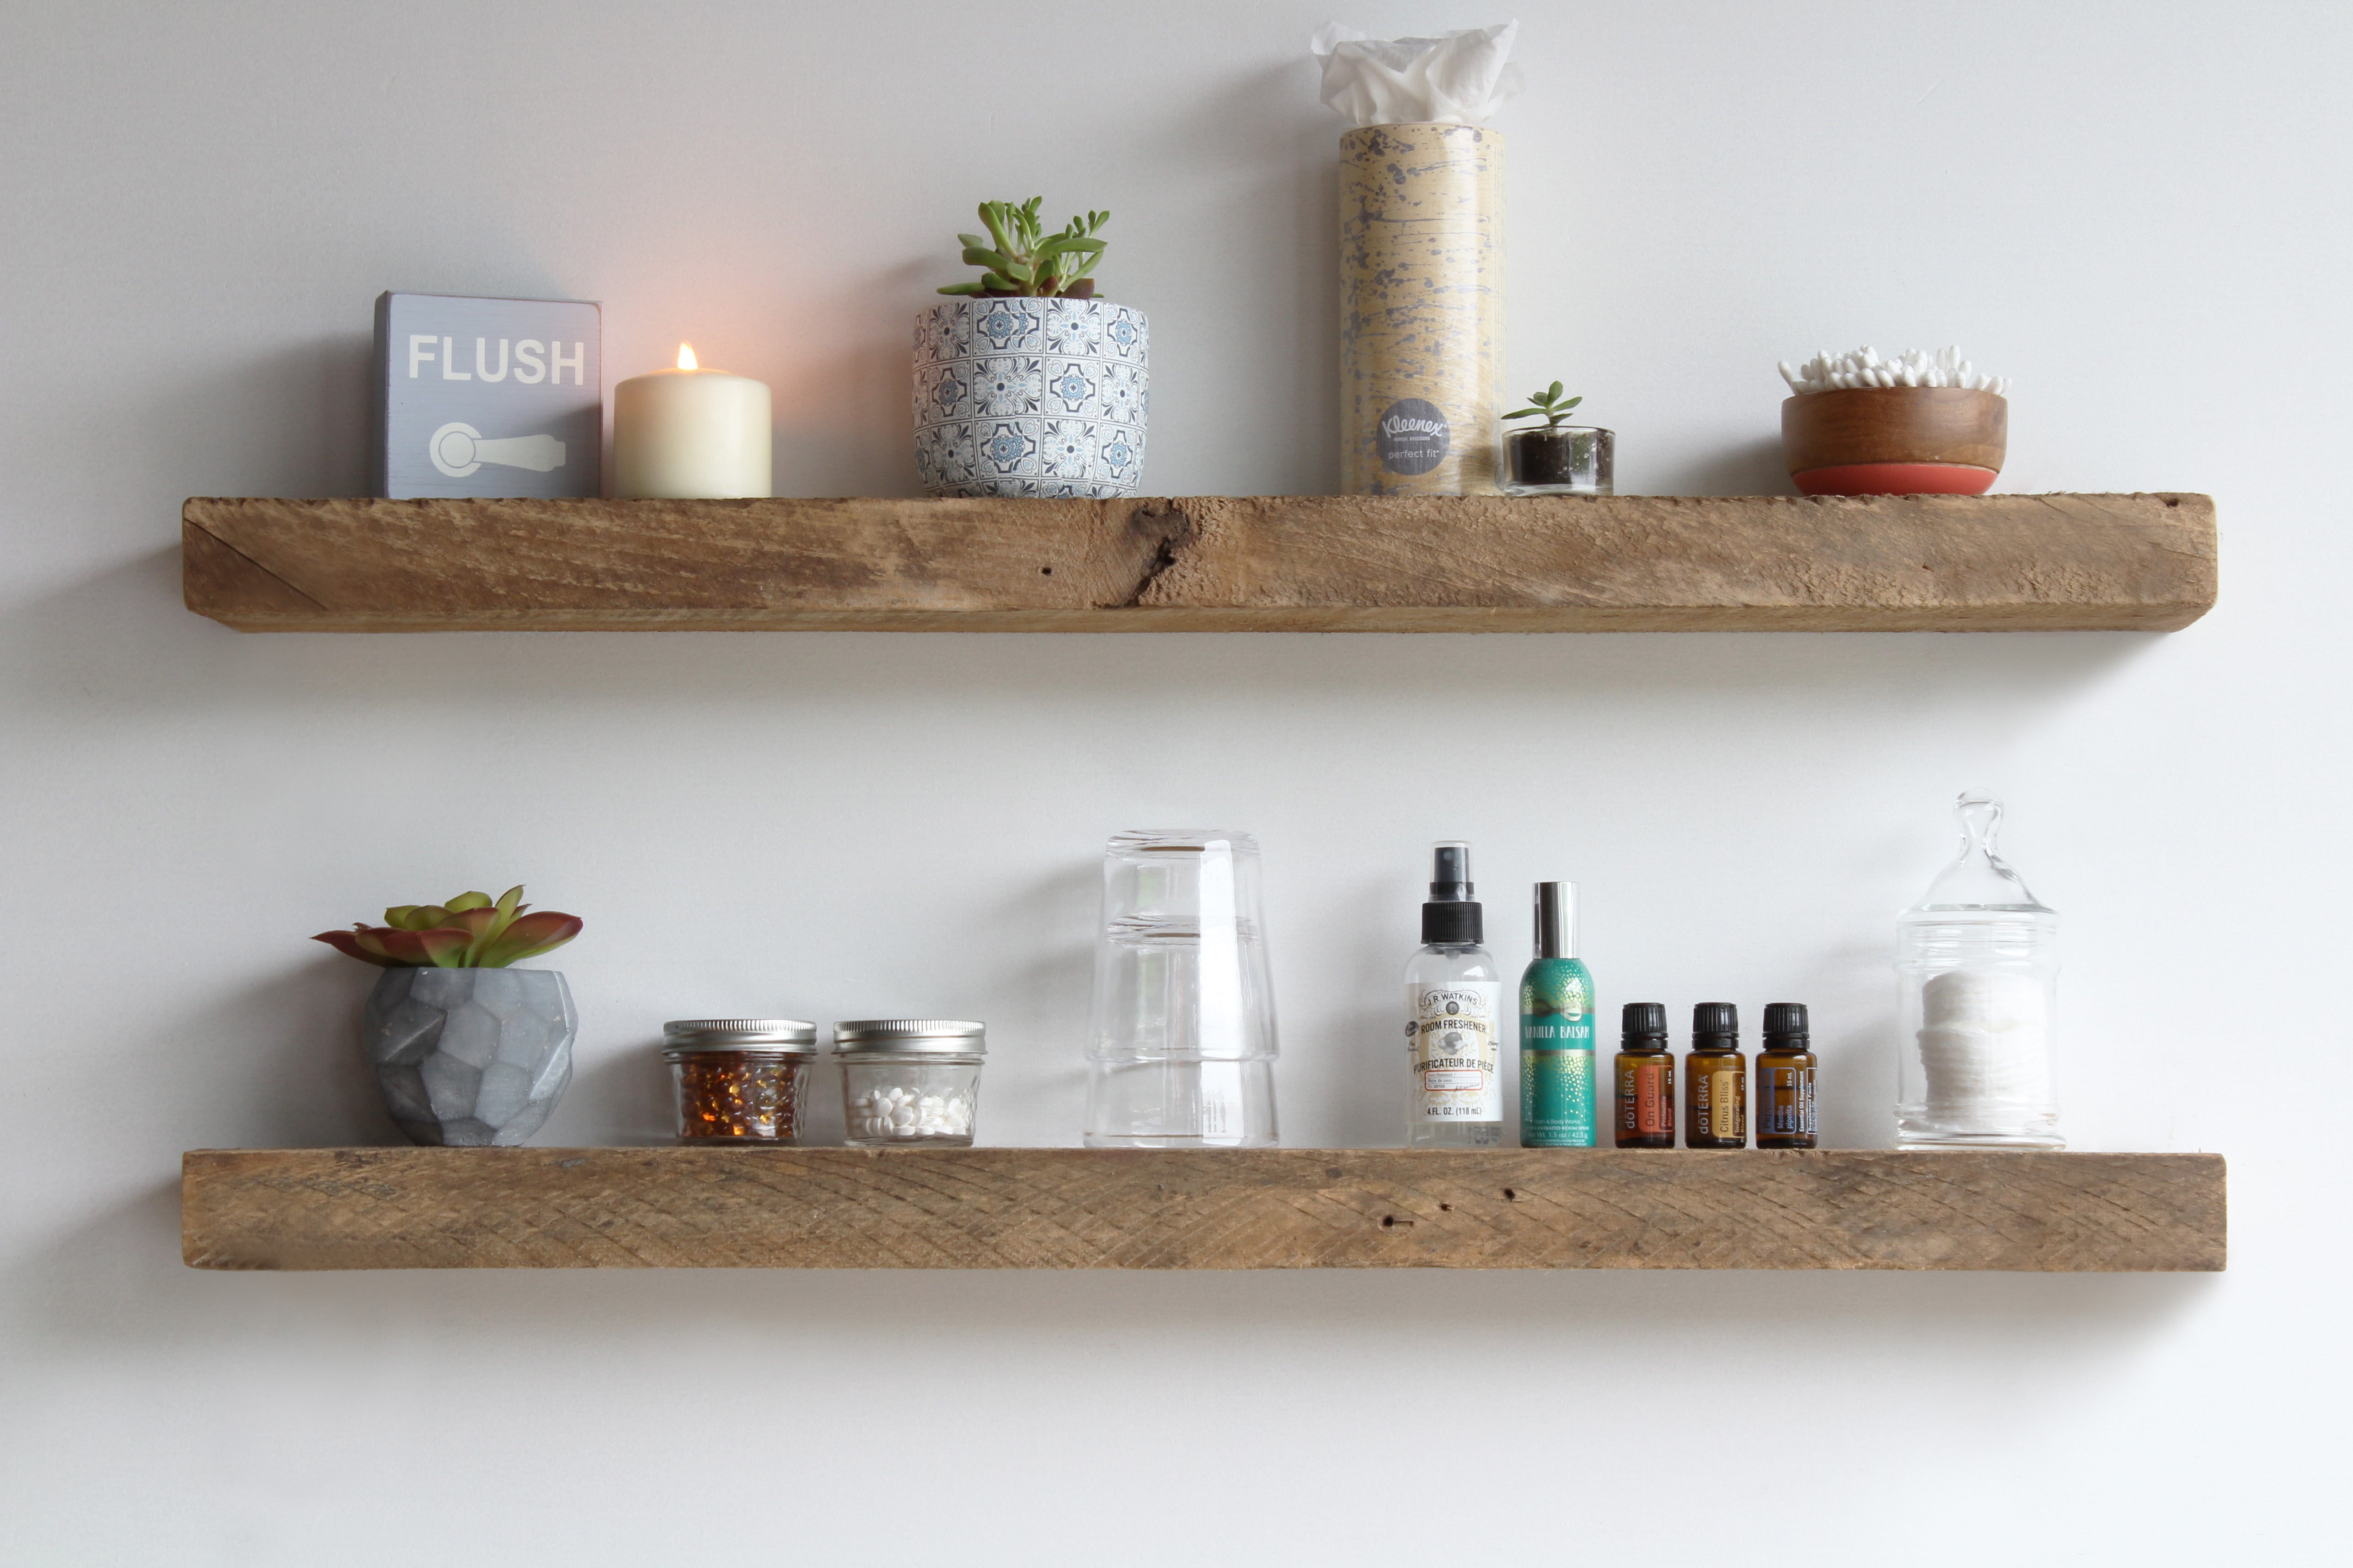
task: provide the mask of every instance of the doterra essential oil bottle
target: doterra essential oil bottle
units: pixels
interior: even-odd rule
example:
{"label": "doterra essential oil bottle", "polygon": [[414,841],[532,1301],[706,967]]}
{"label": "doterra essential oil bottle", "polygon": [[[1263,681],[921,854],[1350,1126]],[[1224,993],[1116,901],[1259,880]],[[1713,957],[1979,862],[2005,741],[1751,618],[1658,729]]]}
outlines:
{"label": "doterra essential oil bottle", "polygon": [[1519,999],[1521,1144],[1530,1148],[1590,1148],[1596,1144],[1594,1061],[1594,989],[1591,974],[1576,953],[1577,889],[1572,883],[1546,882],[1535,884],[1534,955],[1522,978]]}
{"label": "doterra essential oil bottle", "polygon": [[1499,1035],[1505,983],[1493,957],[1482,945],[1482,906],[1472,900],[1468,844],[1443,841],[1434,847],[1430,900],[1422,904],[1422,947],[1409,963],[1406,978],[1407,1042],[1409,1049],[1408,1143],[1414,1147],[1493,1148],[1504,1142]]}
{"label": "doterra essential oil bottle", "polygon": [[1674,1059],[1669,1041],[1664,1005],[1657,1003],[1629,1003],[1623,1007],[1621,1047],[1616,1058],[1615,1142],[1620,1149],[1672,1149],[1675,1135]]}
{"label": "doterra essential oil bottle", "polygon": [[1757,1146],[1761,1149],[1811,1149],[1817,1145],[1815,1081],[1817,1059],[1810,1050],[1808,1008],[1801,1004],[1769,1004],[1764,1014],[1763,1044],[1757,1060]]}
{"label": "doterra essential oil bottle", "polygon": [[1685,1147],[1692,1149],[1739,1149],[1746,1146],[1746,1061],[1738,1047],[1736,1006],[1727,1003],[1707,1003],[1694,1005],[1691,1048],[1685,1059]]}

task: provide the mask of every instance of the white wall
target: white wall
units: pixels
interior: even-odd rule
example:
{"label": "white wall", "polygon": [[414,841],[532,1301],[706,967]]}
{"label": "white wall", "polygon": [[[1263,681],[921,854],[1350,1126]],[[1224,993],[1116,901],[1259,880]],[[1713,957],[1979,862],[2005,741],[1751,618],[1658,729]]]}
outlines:
{"label": "white wall", "polygon": [[[1153,492],[1324,491],[1335,482],[1333,144],[1303,44],[1324,10],[1290,4],[69,5],[17,0],[0,17],[1,693],[7,832],[0,1553],[9,1564],[408,1564],[437,1553],[529,1565],[744,1560],[1291,1563],[1743,1553],[1784,1522],[1791,1555],[1831,1563],[2187,1562],[2327,1552],[2347,1450],[2340,1094],[2346,1026],[2345,658],[2348,13],[2334,4],[1524,3],[1527,95],[1511,107],[1512,387],[1565,378],[1620,436],[1628,490],[1775,490],[1776,359],[1827,347],[1961,344],[2017,380],[2010,489],[2211,491],[2225,533],[2222,606],[2175,637],[239,637],[179,606],[176,507],[186,494],[350,494],[361,488],[368,308],[382,288],[603,300],[610,374],[655,366],[679,338],[776,386],[783,493],[909,493],[905,338],[981,195],[1113,209],[1107,290],[1154,318]],[[2225,1151],[2237,1201],[2224,1277],[195,1274],[178,1263],[175,1176],[184,1147],[390,1142],[349,1037],[370,973],[301,939],[393,902],[515,881],[588,923],[563,960],[583,1004],[582,1073],[542,1142],[658,1139],[667,1091],[649,1047],[663,1017],[737,1011],[968,1013],[994,1026],[984,1132],[1005,1143],[1074,1142],[1096,855],[1113,828],[1217,820],[1265,843],[1293,1142],[1394,1142],[1391,1018],[1430,838],[1471,837],[1505,952],[1521,951],[1529,879],[1579,879],[1604,1001],[1806,998],[1821,1020],[1832,1141],[1890,1138],[1890,922],[1948,851],[1947,802],[1979,784],[2010,800],[2013,859],[2069,921],[2067,1116],[2077,1148]],[[1503,9],[1365,2],[1349,19],[1392,33],[1495,20]],[[1416,737],[1441,722],[1493,737],[1482,769],[1427,763]],[[1749,1478],[1783,1458],[1804,1484],[1776,1499]]]}

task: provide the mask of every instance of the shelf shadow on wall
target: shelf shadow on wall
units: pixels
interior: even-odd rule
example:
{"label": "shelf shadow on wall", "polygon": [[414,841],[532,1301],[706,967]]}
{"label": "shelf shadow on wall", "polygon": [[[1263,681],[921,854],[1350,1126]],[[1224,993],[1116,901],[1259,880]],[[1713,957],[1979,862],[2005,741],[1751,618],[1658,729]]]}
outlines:
{"label": "shelf shadow on wall", "polygon": [[2119,632],[1908,633],[1124,634],[588,632],[256,635],[229,631],[185,609],[176,545],[142,554],[0,616],[1,679],[35,704],[58,711],[233,716],[302,712],[371,716],[526,708],[533,716],[614,712],[617,702],[674,712],[681,700],[745,703],[772,717],[780,705],[811,701],[837,710],[912,698],[937,704],[993,698],[1030,709],[1039,701],[1197,702],[1206,694],[1261,695],[1274,680],[1298,705],[1347,694],[1409,702],[1423,695],[1458,699],[1461,680],[1482,681],[1497,701],[1601,697],[1657,701],[1757,694],[1820,700],[1829,689],[1884,697],[1913,692],[1923,705],[1978,692],[2026,703],[2093,684],[2151,649],[2168,634]]}
{"label": "shelf shadow on wall", "polygon": [[370,1357],[462,1341],[487,1363],[511,1368],[538,1352],[565,1358],[585,1342],[613,1357],[684,1343],[754,1341],[814,1322],[827,1334],[774,1336],[768,1355],[777,1375],[792,1374],[796,1353],[822,1364],[895,1364],[894,1347],[923,1342],[954,1364],[1035,1369],[1047,1377],[1146,1342],[1227,1363],[1237,1354],[1324,1355],[1335,1363],[1386,1357],[1401,1322],[1478,1321],[1482,1345],[1498,1356],[1556,1357],[1569,1328],[1583,1365],[1651,1366],[1683,1335],[1720,1336],[1726,1323],[1772,1324],[1784,1355],[1835,1363],[1856,1378],[1971,1366],[1994,1368],[2037,1390],[2021,1414],[2055,1408],[2067,1385],[2123,1377],[2155,1339],[2212,1300],[2222,1282],[2212,1275],[1743,1271],[1146,1271],[441,1270],[290,1273],[200,1271],[179,1263],[177,1183],[151,1184],[18,1261],[16,1292],[57,1352],[99,1354],[174,1343],[266,1347],[298,1331],[310,1342]]}

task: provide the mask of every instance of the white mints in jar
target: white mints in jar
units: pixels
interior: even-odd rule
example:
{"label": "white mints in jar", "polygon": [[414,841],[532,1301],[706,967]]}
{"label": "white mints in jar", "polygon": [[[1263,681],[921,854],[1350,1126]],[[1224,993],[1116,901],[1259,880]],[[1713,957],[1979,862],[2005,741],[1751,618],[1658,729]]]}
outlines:
{"label": "white mints in jar", "polygon": [[860,1138],[968,1136],[972,1127],[971,1107],[960,1097],[920,1093],[902,1086],[872,1090],[849,1101],[849,1135]]}
{"label": "white mints in jar", "polygon": [[966,1146],[973,1141],[980,1070],[986,1055],[985,1025],[972,1020],[898,1018],[843,1021],[835,1026],[835,1058],[841,1073],[846,1134],[851,1144],[862,1146],[933,1142],[944,1146]]}
{"label": "white mints in jar", "polygon": [[1788,362],[1780,362],[1778,368],[1793,392],[1800,395],[1841,389],[1904,386],[1941,387],[1988,391],[2005,397],[2010,385],[2010,379],[1978,372],[1952,346],[1932,353],[1912,349],[1891,360],[1883,360],[1874,348],[1867,345],[1841,355],[1825,350],[1794,370]]}

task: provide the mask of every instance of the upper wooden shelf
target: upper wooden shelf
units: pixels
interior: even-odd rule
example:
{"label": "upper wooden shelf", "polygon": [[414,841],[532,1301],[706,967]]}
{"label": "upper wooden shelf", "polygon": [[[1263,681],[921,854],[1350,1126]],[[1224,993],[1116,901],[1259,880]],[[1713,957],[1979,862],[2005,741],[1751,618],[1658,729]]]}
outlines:
{"label": "upper wooden shelf", "polygon": [[2221,1270],[2225,1262],[2225,1167],[2220,1155],[1981,1152],[1292,1150],[1220,1151],[664,1149],[364,1149],[189,1152],[183,1159],[184,1258],[192,1268],[229,1269],[648,1267],[1263,1269],[1308,1268],[1942,1269],[2069,1271]]}
{"label": "upper wooden shelf", "polygon": [[191,610],[248,631],[625,630],[688,629],[1046,631],[1937,631],[2179,629],[2215,603],[2216,541],[2212,501],[2196,495],[2004,495],[1975,498],[1197,498],[1111,501],[847,500],[659,501],[192,499],[184,505],[184,592]]}

